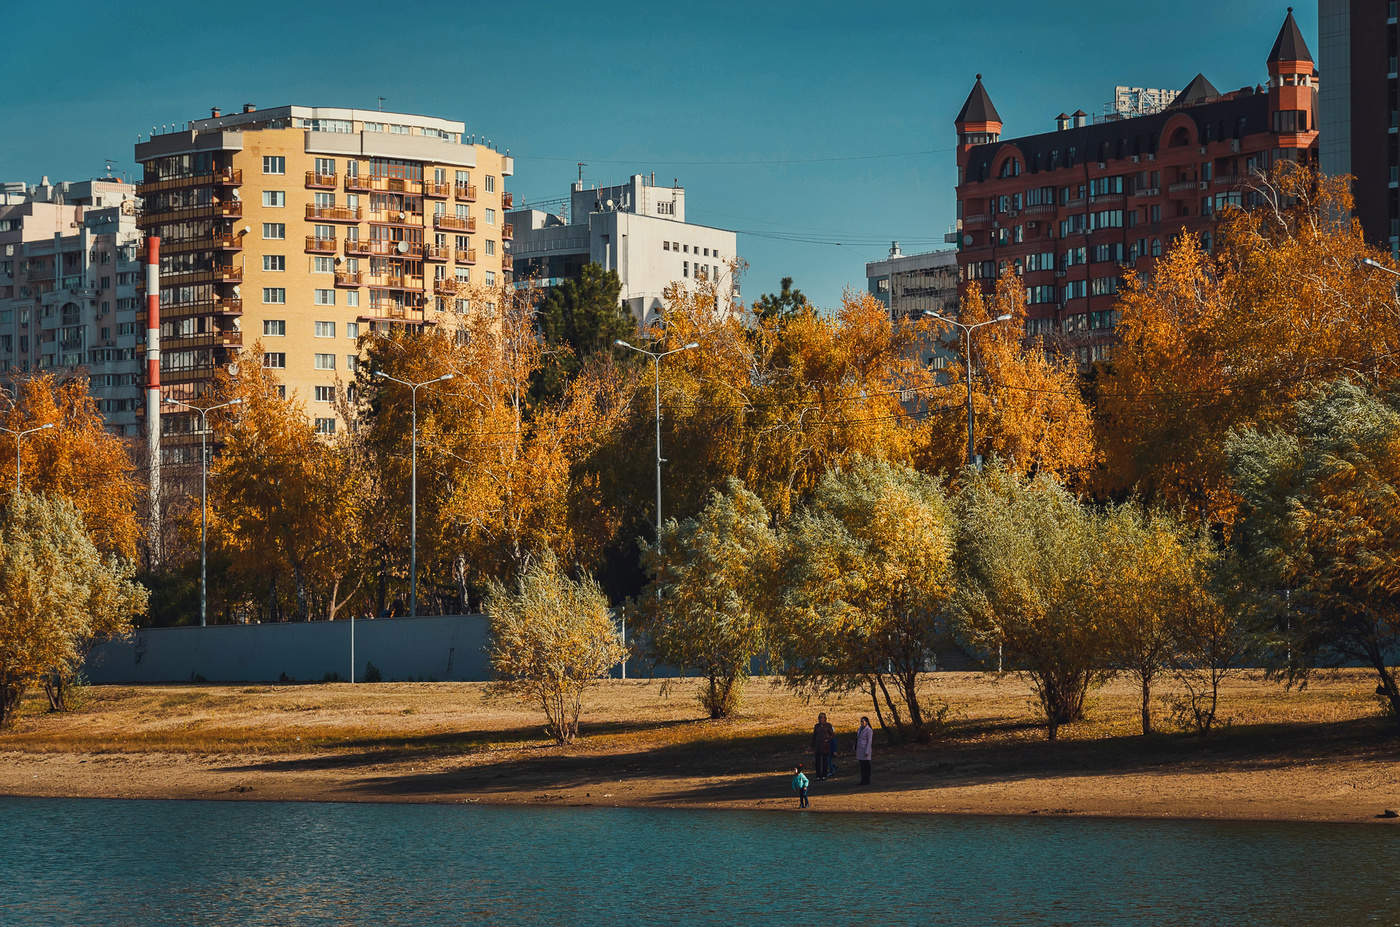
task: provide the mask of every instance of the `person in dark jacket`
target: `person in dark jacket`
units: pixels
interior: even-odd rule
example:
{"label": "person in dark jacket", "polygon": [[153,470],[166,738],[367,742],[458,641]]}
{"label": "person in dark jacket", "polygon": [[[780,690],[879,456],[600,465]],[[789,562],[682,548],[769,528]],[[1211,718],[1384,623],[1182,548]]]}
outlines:
{"label": "person in dark jacket", "polygon": [[825,780],[828,776],[828,767],[831,743],[835,735],[834,728],[829,724],[825,713],[820,713],[813,729],[812,740],[812,748],[815,760],[815,775],[818,780]]}
{"label": "person in dark jacket", "polygon": [[861,777],[860,785],[870,785],[873,745],[873,730],[868,717],[863,716],[856,737],[856,743],[855,754],[859,764]]}

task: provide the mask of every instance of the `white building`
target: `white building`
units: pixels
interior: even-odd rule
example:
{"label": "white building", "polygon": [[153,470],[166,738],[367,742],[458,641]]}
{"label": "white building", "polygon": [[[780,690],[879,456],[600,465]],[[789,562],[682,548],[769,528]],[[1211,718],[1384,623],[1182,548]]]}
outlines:
{"label": "white building", "polygon": [[[885,260],[866,262],[867,291],[888,307],[894,319],[919,318],[928,311],[956,320],[959,312],[959,278],[956,249],[908,255],[902,253],[897,241],[892,243],[889,255]],[[946,366],[950,355],[938,338],[930,338],[921,342],[918,349],[921,362],[940,371]]]}
{"label": "white building", "polygon": [[738,281],[733,278],[731,266],[737,255],[736,232],[685,222],[685,189],[677,185],[657,186],[638,173],[622,185],[585,188],[581,182],[572,185],[567,217],[529,208],[509,212],[507,221],[514,227],[514,279],[518,287],[551,286],[578,276],[584,264],[595,263],[618,274],[621,284],[621,298],[644,325],[654,322],[663,306],[664,290],[674,282],[688,287],[716,282],[721,311],[731,311],[739,295]]}
{"label": "white building", "polygon": [[0,380],[7,384],[30,373],[85,374],[109,430],[120,435],[138,435],[142,411],[143,365],[136,348],[145,340],[137,288],[140,276],[135,186],[111,178],[50,185],[46,177],[41,184],[0,183]]}

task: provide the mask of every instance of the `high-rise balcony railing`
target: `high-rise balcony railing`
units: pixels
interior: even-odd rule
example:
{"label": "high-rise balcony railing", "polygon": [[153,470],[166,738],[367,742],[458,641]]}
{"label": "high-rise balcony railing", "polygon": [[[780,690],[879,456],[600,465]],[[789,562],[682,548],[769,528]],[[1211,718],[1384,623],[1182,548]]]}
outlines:
{"label": "high-rise balcony railing", "polygon": [[502,227],[502,240],[513,240],[513,225],[509,223],[505,223]]}
{"label": "high-rise balcony railing", "polygon": [[353,192],[368,192],[372,189],[371,178],[367,176],[354,175],[346,174],[344,182],[345,190]]}
{"label": "high-rise balcony railing", "polygon": [[470,202],[476,201],[477,197],[477,188],[475,184],[458,182],[454,184],[455,195],[457,199]]}
{"label": "high-rise balcony railing", "polygon": [[445,262],[451,260],[451,249],[445,246],[427,245],[423,245],[421,254],[426,261]]}
{"label": "high-rise balcony railing", "polygon": [[474,216],[465,218],[444,214],[434,216],[434,227],[441,230],[446,230],[471,233],[476,232],[476,220]]}
{"label": "high-rise balcony railing", "polygon": [[337,248],[337,240],[334,238],[325,238],[313,236],[307,236],[305,240],[305,251],[309,253],[320,254],[334,254]]}
{"label": "high-rise balcony railing", "polygon": [[307,171],[305,175],[305,186],[309,188],[330,189],[336,189],[337,179],[335,173],[319,173],[315,171]]}
{"label": "high-rise balcony railing", "polygon": [[455,253],[456,262],[463,264],[475,264],[477,261],[477,253],[475,248],[469,248],[467,249],[457,249]]}
{"label": "high-rise balcony railing", "polygon": [[423,184],[423,195],[432,198],[446,198],[451,195],[452,189],[452,185],[447,182],[427,181],[425,180]]}
{"label": "high-rise balcony railing", "polygon": [[329,206],[319,206],[309,203],[306,207],[306,219],[311,220],[348,222],[357,222],[361,220],[363,210],[359,207]]}
{"label": "high-rise balcony railing", "polygon": [[334,276],[335,287],[357,287],[363,284],[364,276],[363,272],[337,271]]}

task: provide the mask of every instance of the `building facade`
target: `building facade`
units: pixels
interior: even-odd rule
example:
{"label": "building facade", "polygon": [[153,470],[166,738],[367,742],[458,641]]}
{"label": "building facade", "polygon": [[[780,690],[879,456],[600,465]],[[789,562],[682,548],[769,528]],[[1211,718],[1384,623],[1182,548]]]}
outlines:
{"label": "building facade", "polygon": [[1368,240],[1400,257],[1400,136],[1400,78],[1396,64],[1400,49],[1400,4],[1391,0],[1319,0],[1319,65],[1326,78],[1320,92],[1321,170],[1330,175],[1352,175],[1355,214]]}
{"label": "building facade", "polygon": [[12,386],[15,380],[36,373],[87,377],[91,393],[112,434],[138,436],[143,420],[143,378],[138,346],[143,336],[137,289],[140,272],[135,186],[110,177],[96,180],[31,186],[9,183],[0,185],[0,379]]}
{"label": "building facade", "polygon": [[[959,275],[956,249],[909,255],[902,254],[897,241],[892,243],[887,259],[866,263],[867,291],[888,308],[893,319],[898,320],[921,316],[925,311],[956,319],[959,309]],[[918,348],[919,359],[926,366],[941,370],[946,366],[950,355],[942,341],[935,336],[920,341]]]}
{"label": "building facade", "polygon": [[721,312],[731,311],[741,292],[731,269],[737,250],[736,232],[688,223],[685,217],[685,189],[677,185],[657,186],[638,173],[621,185],[585,188],[581,181],[572,185],[567,217],[533,209],[519,209],[508,216],[515,230],[513,253],[515,279],[519,287],[550,286],[578,277],[584,264],[595,263],[618,274],[622,299],[642,325],[654,323],[663,307],[665,289],[676,282],[685,287],[714,282]]}
{"label": "building facade", "polygon": [[[404,326],[452,325],[468,310],[467,287],[500,287],[509,283],[510,195],[504,190],[514,160],[490,147],[463,140],[464,123],[437,118],[366,110],[294,106],[259,111],[249,103],[236,113],[191,121],[185,130],[156,136],[136,146],[136,159],[143,167],[141,231],[160,238],[161,379],[165,396],[192,402],[207,388],[217,367],[236,361],[241,352],[261,343],[264,365],[273,369],[288,395],[304,400],[319,432],[332,433],[339,427],[334,404],[337,390],[354,378],[360,336]],[[197,444],[195,415],[169,410],[161,417],[166,457],[181,460]]]}
{"label": "building facade", "polygon": [[1209,247],[1215,215],[1228,205],[1250,206],[1249,179],[1281,159],[1314,163],[1317,150],[1317,81],[1311,56],[1290,10],[1267,60],[1269,84],[1221,93],[1199,74],[1166,109],[1156,114],[1091,122],[1083,111],[1058,118],[1055,132],[1003,140],[1003,123],[979,77],[955,123],[958,135],[959,268],[963,281],[989,286],[1009,267],[1021,275],[1028,291],[1028,335],[1049,337],[1084,363],[1105,358],[1110,351],[1117,289],[1125,268],[1144,273],[1182,231],[1198,234]]}

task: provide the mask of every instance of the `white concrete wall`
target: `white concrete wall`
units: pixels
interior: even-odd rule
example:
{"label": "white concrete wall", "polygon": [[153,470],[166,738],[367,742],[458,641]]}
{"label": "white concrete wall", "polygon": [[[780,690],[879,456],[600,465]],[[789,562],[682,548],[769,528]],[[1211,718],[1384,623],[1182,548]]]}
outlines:
{"label": "white concrete wall", "polygon": [[[343,680],[350,679],[350,621],[344,621],[147,629],[137,631],[127,638],[95,645],[83,670],[91,682],[99,684],[185,682],[201,679],[210,682],[275,682],[284,677],[304,682],[318,682],[333,673]],[[384,680],[478,681],[490,678],[485,648],[488,625],[483,615],[364,620],[355,621],[355,679],[362,680],[368,662],[378,667]]]}
{"label": "white concrete wall", "polygon": [[732,311],[732,282],[728,262],[736,258],[737,236],[736,232],[629,213],[594,213],[589,217],[590,235],[590,259],[608,269],[616,270],[623,284],[620,296],[644,322],[650,322],[654,312],[661,308],[666,287],[673,283],[679,283],[690,289],[698,282],[697,271],[704,268],[704,279],[717,281],[721,312]]}

